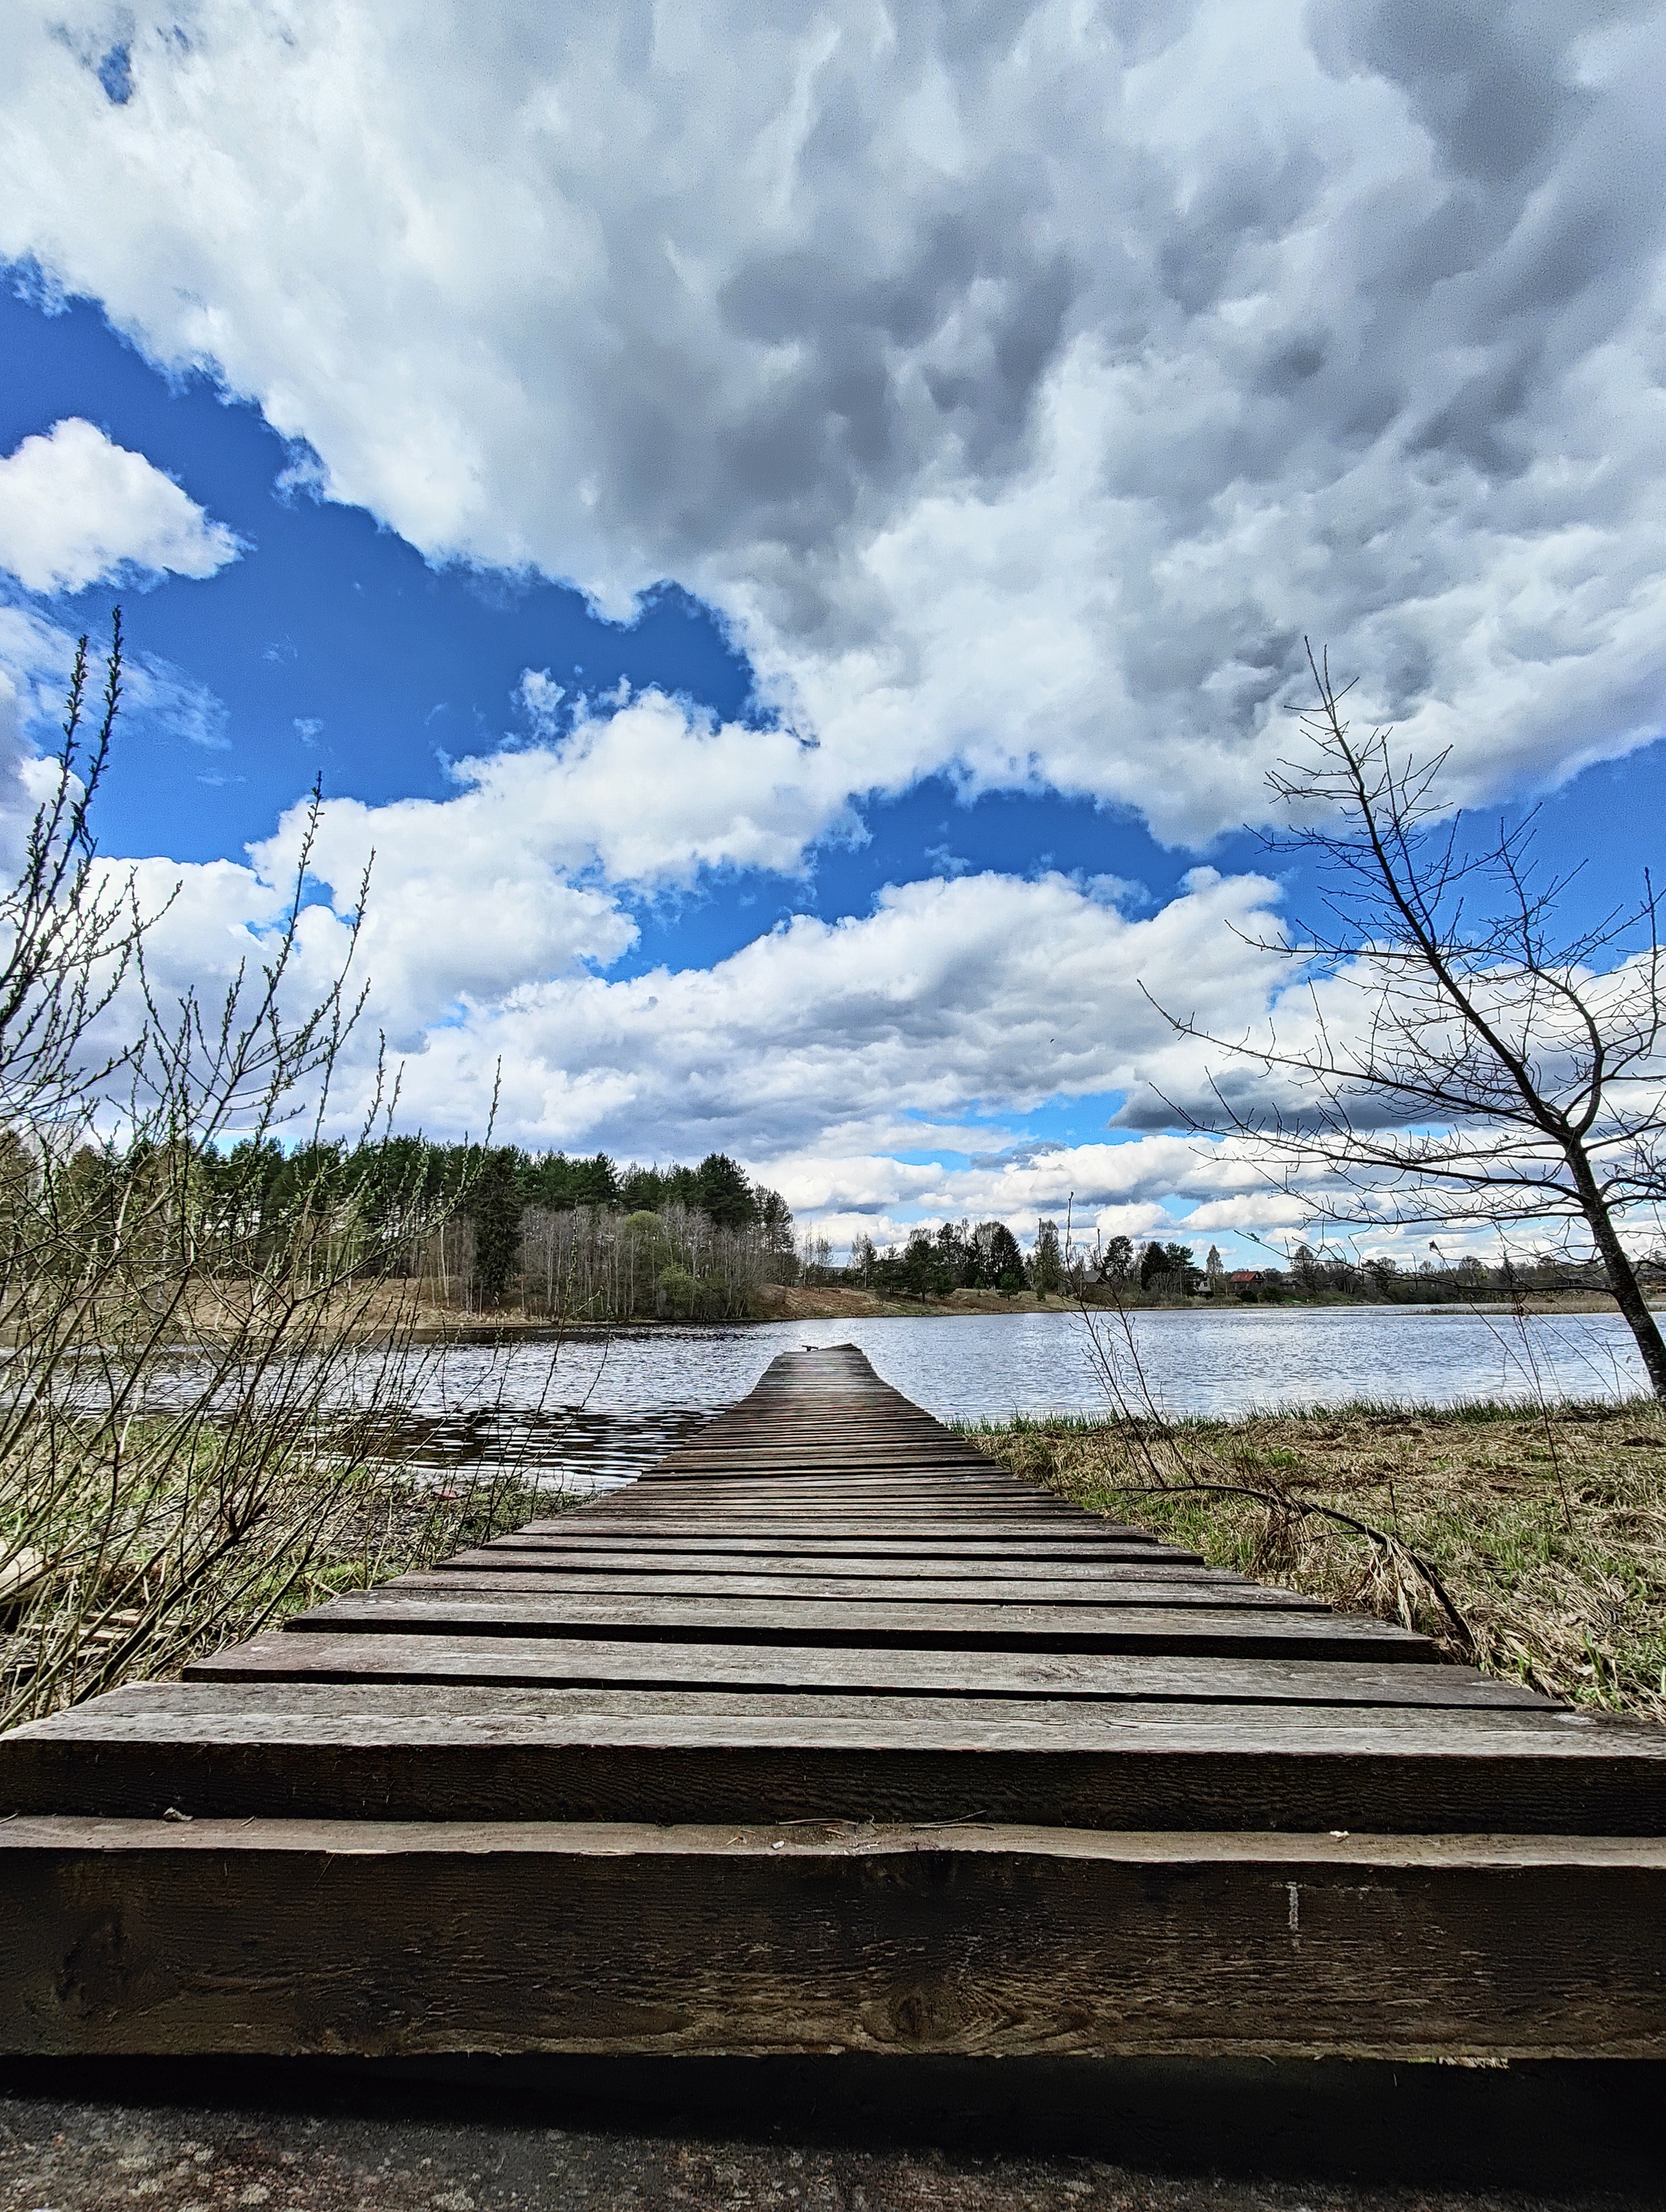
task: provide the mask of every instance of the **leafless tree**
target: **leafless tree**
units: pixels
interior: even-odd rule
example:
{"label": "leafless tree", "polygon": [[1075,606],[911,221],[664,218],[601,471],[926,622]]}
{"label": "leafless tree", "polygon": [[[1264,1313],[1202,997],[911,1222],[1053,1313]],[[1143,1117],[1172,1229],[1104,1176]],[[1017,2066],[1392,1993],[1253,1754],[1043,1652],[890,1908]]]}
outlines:
{"label": "leafless tree", "polygon": [[1391,1224],[1509,1230],[1556,1221],[1589,1234],[1657,1397],[1666,1401],[1666,1347],[1621,1231],[1629,1215],[1666,1194],[1666,1073],[1659,1058],[1666,1011],[1657,895],[1645,875],[1641,898],[1582,930],[1560,921],[1575,873],[1546,875],[1531,854],[1532,818],[1475,842],[1466,821],[1442,802],[1445,753],[1421,762],[1396,754],[1386,727],[1357,739],[1341,710],[1347,690],[1309,649],[1318,698],[1302,720],[1309,750],[1269,779],[1296,826],[1270,842],[1316,863],[1321,915],[1278,945],[1301,966],[1307,988],[1298,1016],[1233,1037],[1171,1012],[1172,1027],[1225,1055],[1212,1072],[1213,1109],[1183,1115],[1195,1128],[1252,1138],[1275,1182],[1322,1224],[1356,1230]]}

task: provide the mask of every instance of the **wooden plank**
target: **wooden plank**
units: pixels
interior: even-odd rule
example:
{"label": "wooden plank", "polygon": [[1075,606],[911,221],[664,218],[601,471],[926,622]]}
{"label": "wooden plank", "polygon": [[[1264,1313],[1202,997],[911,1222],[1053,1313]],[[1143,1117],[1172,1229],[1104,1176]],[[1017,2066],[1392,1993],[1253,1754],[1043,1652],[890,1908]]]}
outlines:
{"label": "wooden plank", "polygon": [[1089,1582],[961,1577],[939,1580],[925,1577],[900,1581],[830,1575],[800,1577],[751,1574],[638,1573],[605,1577],[549,1569],[445,1567],[405,1573],[380,1586],[388,1590],[489,1588],[493,1595],[560,1597],[665,1596],[679,1600],[699,1596],[778,1605],[806,1599],[820,1604],[890,1602],[912,1608],[942,1604],[969,1609],[976,1605],[1068,1613],[1119,1606],[1239,1607],[1303,1613],[1329,1611],[1321,1600],[1201,1569],[1105,1571]]}
{"label": "wooden plank", "polygon": [[1018,1479],[987,1459],[889,1449],[861,1456],[822,1454],[806,1449],[791,1455],[733,1452],[694,1460],[669,1455],[647,1471],[642,1480],[661,1486],[723,1487],[733,1480],[854,1490],[885,1483],[919,1482],[968,1494],[997,1496],[1024,1486]]}
{"label": "wooden plank", "polygon": [[[698,1516],[697,1528],[714,1534],[847,1535],[952,1543],[1011,1540],[1029,1541],[1093,1540],[1093,1529],[1058,1526],[1043,1519],[953,1513],[927,1514],[900,1506],[855,1514],[846,1511],[822,1514],[784,1507],[720,1513],[708,1510]],[[691,1529],[696,1525],[693,1516],[665,1515],[643,1517],[639,1508],[629,1514],[608,1511],[608,1499],[574,1509],[570,1518],[576,1531],[601,1534],[618,1530],[644,1535],[673,1520]],[[1119,1531],[1112,1540],[1127,1540]]]}
{"label": "wooden plank", "polygon": [[1010,1556],[992,1547],[987,1556],[971,1560],[920,1553],[909,1559],[869,1558],[845,1552],[831,1554],[799,1552],[754,1553],[738,1558],[721,1553],[639,1547],[601,1553],[545,1545],[522,1546],[503,1540],[455,1553],[439,1564],[445,1570],[590,1576],[641,1575],[784,1577],[794,1579],[841,1577],[907,1586],[921,1580],[1049,1586],[1060,1583],[1096,1587],[1108,1577],[1146,1581],[1200,1578],[1252,1587],[1248,1579],[1226,1571],[1207,1570],[1195,1554],[1164,1552],[1154,1559],[1132,1547],[1092,1563]]}
{"label": "wooden plank", "polygon": [[998,1526],[937,1527],[925,1522],[832,1523],[786,1516],[769,1522],[720,1522],[702,1515],[698,1521],[668,1516],[662,1522],[599,1523],[575,1511],[569,1542],[580,1549],[615,1552],[640,1546],[696,1550],[709,1547],[741,1560],[750,1552],[904,1558],[927,1556],[976,1560],[992,1558],[1056,1559],[1089,1563],[1109,1557],[1159,1558],[1176,1547],[1079,1539],[1067,1532],[1005,1532]]}
{"label": "wooden plank", "polygon": [[136,1816],[618,1820],[668,1821],[1020,1820],[1069,1828],[1512,1831],[1584,1834],[1666,1834],[1666,1732],[1557,1712],[1073,1704],[1059,1710],[1003,1700],[783,1695],[757,1709],[739,1693],[319,1684],[139,1685],[13,1732],[0,1747],[0,1807],[5,1813]]}
{"label": "wooden plank", "polygon": [[665,2052],[854,2051],[1416,2058],[1666,2057],[1666,1844],[1650,1839],[1389,1838],[1084,1833],[1015,1826],[857,1828],[30,1820],[0,1826],[0,2038],[13,2053]]}
{"label": "wooden plank", "polygon": [[972,1514],[1032,1516],[1061,1519],[1066,1514],[1033,1506],[1018,1492],[965,1490],[904,1477],[882,1484],[820,1484],[806,1474],[788,1481],[736,1477],[728,1481],[684,1485],[643,1476],[632,1486],[640,1503],[652,1509],[667,1508],[679,1512],[759,1506],[820,1512],[840,1509],[860,1514],[873,1508],[903,1508],[916,1512],[951,1510],[962,1516]]}
{"label": "wooden plank", "polygon": [[266,1633],[187,1667],[185,1678],[194,1680],[269,1679],[418,1681],[453,1679],[478,1683],[729,1687],[755,1697],[792,1692],[853,1692],[1010,1698],[1044,1703],[1066,1698],[1519,1709],[1553,1712],[1563,1710],[1527,1688],[1451,1664],[1375,1664],[1331,1659],[1227,1658],[985,1650],[939,1651],[722,1644],[626,1643],[578,1638],[345,1632]]}
{"label": "wooden plank", "polygon": [[904,1560],[781,1553],[735,1557],[708,1553],[683,1553],[642,1549],[603,1555],[490,1545],[454,1553],[428,1571],[460,1571],[560,1578],[671,1575],[717,1581],[726,1587],[761,1579],[860,1583],[901,1590],[945,1582],[970,1594],[988,1587],[1012,1588],[1038,1599],[1057,1588],[1084,1591],[1126,1584],[1177,1583],[1250,1589],[1263,1587],[1231,1570],[1210,1569],[1194,1558],[1117,1554],[1087,1563],[987,1557],[973,1560],[925,1556]]}
{"label": "wooden plank", "polygon": [[952,1650],[970,1648],[1306,1656],[1329,1652],[1338,1657],[1432,1662],[1437,1653],[1427,1639],[1371,1618],[1244,1607],[1049,1607],[820,1604],[805,1599],[789,1608],[714,1597],[514,1597],[388,1585],[337,1599],[292,1620],[288,1632],[442,1628],[447,1632],[558,1636],[601,1632],[617,1638]]}
{"label": "wooden plank", "polygon": [[780,1696],[755,1709],[743,1693],[701,1690],[492,1688],[445,1683],[422,1685],[138,1682],[9,1731],[0,1741],[0,1788],[8,1788],[44,1746],[234,1742],[289,1747],[310,1733],[318,1740],[482,1746],[600,1741],[684,1747],[706,1739],[715,1744],[879,1751],[940,1750],[1159,1753],[1229,1747],[1237,1741],[1297,1756],[1316,1746],[1327,1754],[1388,1749],[1397,1756],[1518,1753],[1563,1765],[1623,1769],[1640,1792],[1666,1791],[1666,1731],[1643,1723],[1625,1723],[1550,1705],[1444,1711],[1387,1707],[1207,1705],[1171,1700],[1144,1704],[1008,1700],[967,1695],[928,1699],[851,1692]]}
{"label": "wooden plank", "polygon": [[672,1449],[654,1462],[653,1473],[686,1476],[750,1470],[789,1480],[806,1472],[858,1480],[897,1469],[996,1486],[1023,1480],[1000,1462],[976,1448],[917,1437],[875,1443],[817,1441],[817,1416],[806,1413],[795,1436],[774,1444],[747,1437]]}
{"label": "wooden plank", "polygon": [[[1022,1536],[1049,1536],[1082,1526],[1075,1516],[1043,1510],[1019,1511],[1004,1506],[998,1511],[947,1504],[934,1507],[899,1494],[894,1500],[856,1508],[847,1503],[824,1509],[785,1496],[767,1500],[735,1501],[701,1510],[700,1522],[754,1523],[763,1527],[800,1524],[873,1529],[878,1534],[895,1525],[981,1534],[1007,1532]],[[641,1486],[633,1483],[629,1488],[575,1510],[584,1514],[589,1525],[599,1527],[632,1521],[647,1512],[663,1518],[660,1504],[635,1495]]]}
{"label": "wooden plank", "polygon": [[[1141,1717],[1102,1741],[1073,1742],[1091,1732],[1035,1711],[1027,1727],[982,1721],[975,1702],[926,1701],[927,1720],[896,1698],[805,1701],[827,1710],[794,1722],[785,1698],[755,1714],[738,1695],[284,1685],[287,1695],[351,1698],[354,1710],[331,1717],[271,1701],[242,1725],[173,1710],[124,1734],[115,1714],[52,1739],[29,1735],[8,1753],[0,1793],[8,1813],[164,1817],[714,1821],[1019,1820],[1068,1828],[1218,1829],[1657,1835],[1666,1831],[1666,1778],[1604,1745],[1578,1757],[1540,1714],[1370,1714],[1401,1726],[1364,1729],[1358,1709],[1295,1717],[1290,1708],[1208,1708],[1213,1727],[1158,1728],[1173,1708],[1082,1707]],[[890,1743],[850,1713],[859,1706],[879,1707],[892,1723]],[[518,1716],[502,1708],[515,1697],[565,1709]],[[375,1697],[418,1701],[392,1716],[364,1709]],[[200,1697],[218,1687],[256,1705],[248,1686],[192,1685]],[[632,1712],[573,1710],[611,1698]],[[445,1699],[477,1701],[452,1715]]]}
{"label": "wooden plank", "polygon": [[787,1558],[817,1566],[839,1561],[903,1568],[922,1561],[939,1563],[944,1571],[1000,1564],[1055,1564],[1063,1570],[1091,1571],[1099,1560],[1199,1565],[1200,1554],[1168,1546],[1135,1545],[1083,1546],[1039,1542],[937,1544],[926,1540],[899,1540],[776,1536],[729,1539],[648,1530],[639,1535],[527,1536],[524,1531],[490,1540],[480,1548],[499,1557],[529,1553],[578,1561],[701,1559],[736,1565]]}
{"label": "wooden plank", "polygon": [[702,1511],[696,1523],[692,1516],[610,1510],[611,1499],[576,1508],[561,1521],[528,1524],[540,1529],[569,1524],[574,1533],[601,1534],[617,1533],[650,1537],[670,1522],[713,1534],[775,1537],[794,1534],[835,1538],[844,1535],[903,1541],[928,1541],[953,1545],[1010,1540],[1048,1543],[1127,1541],[1128,1533],[1110,1523],[1097,1524],[1108,1534],[1097,1536],[1095,1526],[1059,1528],[1046,1522],[1007,1516],[927,1514],[902,1507],[855,1515],[846,1512],[824,1515],[784,1508],[719,1513]]}

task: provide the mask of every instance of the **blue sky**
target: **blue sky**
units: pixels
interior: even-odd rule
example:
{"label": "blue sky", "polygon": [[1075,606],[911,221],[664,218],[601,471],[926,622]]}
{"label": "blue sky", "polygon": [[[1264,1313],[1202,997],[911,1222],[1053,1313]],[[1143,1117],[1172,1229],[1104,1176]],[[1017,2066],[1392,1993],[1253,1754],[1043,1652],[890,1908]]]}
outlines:
{"label": "blue sky", "polygon": [[[94,422],[117,444],[147,455],[243,541],[243,556],[206,580],[173,578],[91,586],[58,603],[60,619],[101,633],[112,605],[125,598],[133,649],[164,660],[204,693],[211,746],[161,720],[131,721],[108,787],[104,836],[113,850],[197,860],[242,856],[316,775],[329,793],[378,801],[448,794],[447,760],[529,738],[514,693],[525,668],[546,669],[571,692],[602,696],[626,683],[684,695],[723,718],[772,719],[754,697],[751,669],[713,611],[669,585],[627,623],[599,619],[576,590],[538,579],[432,563],[362,510],[321,501],[289,482],[296,456],[250,405],[228,396],[201,371],[169,379],[124,342],[90,301],[41,303],[40,286],[20,275],[0,302],[0,348],[9,372],[0,395],[0,447],[5,453],[69,415]],[[860,809],[861,836],[836,835],[789,874],[734,869],[641,909],[643,939],[611,971],[703,965],[747,942],[784,913],[865,914],[882,883],[989,868],[1116,874],[1165,899],[1198,855],[1161,847],[1133,812],[1049,792],[958,794],[952,779],[938,775]],[[1250,846],[1228,836],[1212,848],[1228,861]]]}
{"label": "blue sky", "polygon": [[848,11],[694,10],[684,50],[603,39],[582,12],[513,7],[473,38],[453,8],[198,5],[191,16],[77,2],[65,19],[21,9],[7,33],[0,356],[0,663],[21,746],[40,744],[66,635],[100,629],[119,598],[143,668],[105,799],[103,847],[184,886],[165,951],[180,981],[218,975],[268,927],[308,784],[327,800],[314,894],[327,917],[375,848],[374,1016],[406,1059],[410,1115],[437,1133],[479,1127],[484,1070],[505,1065],[503,1134],[640,1158],[733,1150],[838,1241],[950,1213],[1003,1213],[1025,1232],[1071,1194],[1103,1232],[1151,1233],[1192,1213],[1233,1258],[1289,1230],[1250,1171],[1116,1109],[1207,1083],[1146,998],[1229,1027],[1258,1019],[1281,979],[1256,943],[1311,890],[1262,848],[1266,770],[1291,746],[1309,631],[1415,747],[1449,750],[1452,795],[1493,816],[1540,802],[1547,856],[1592,861],[1571,909],[1593,913],[1655,864],[1662,781],[1663,248],[1657,202],[1662,10],[1572,7],[1555,23],[1459,9],[1432,44],[1419,5],[1131,7],[1099,20],[1037,3],[1004,27],[921,21],[881,56]]}

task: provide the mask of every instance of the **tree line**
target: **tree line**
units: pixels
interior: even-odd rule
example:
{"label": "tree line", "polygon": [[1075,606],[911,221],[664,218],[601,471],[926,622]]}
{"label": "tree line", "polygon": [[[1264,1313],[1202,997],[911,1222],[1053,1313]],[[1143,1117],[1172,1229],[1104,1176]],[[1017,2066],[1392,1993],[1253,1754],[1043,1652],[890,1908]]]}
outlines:
{"label": "tree line", "polygon": [[[742,1310],[769,1256],[792,1253],[793,1218],[781,1194],[751,1180],[729,1155],[714,1152],[695,1164],[618,1164],[605,1152],[578,1158],[508,1146],[433,1143],[417,1136],[388,1136],[351,1143],[314,1142],[287,1147],[271,1139],[206,1149],[192,1164],[198,1235],[234,1225],[239,1243],[286,1232],[301,1201],[313,1216],[335,1212],[374,1232],[379,1254],[407,1238],[400,1265],[406,1273],[435,1273],[461,1303],[489,1310],[502,1306],[531,1267],[555,1309],[562,1303],[562,1254],[593,1285],[580,1303],[614,1316],[617,1267],[599,1261],[610,1218],[637,1226],[621,1250],[659,1259],[658,1275],[672,1273],[671,1310],[684,1313],[708,1310],[706,1273],[722,1283],[718,1310]],[[106,1176],[114,1188],[131,1176],[133,1161],[87,1149],[76,1165],[85,1182]],[[596,1223],[579,1235],[550,1227],[558,1217],[595,1216]],[[641,1309],[641,1285],[625,1298],[630,1313]],[[647,1236],[645,1221],[660,1222],[664,1234]],[[624,1273],[633,1284],[641,1269],[633,1263]]]}
{"label": "tree line", "polygon": [[[1008,1227],[999,1221],[945,1223],[937,1229],[916,1228],[903,1245],[877,1248],[871,1238],[857,1238],[847,1268],[806,1268],[814,1279],[903,1298],[944,1299],[964,1289],[1071,1297],[1090,1304],[1157,1303],[1202,1297],[1243,1304],[1313,1303],[1462,1304],[1480,1298],[1508,1299],[1527,1292],[1606,1291],[1609,1286],[1602,1263],[1549,1253],[1489,1264],[1473,1255],[1450,1261],[1438,1256],[1408,1265],[1386,1255],[1361,1261],[1298,1244],[1280,1264],[1229,1269],[1213,1243],[1201,1262],[1194,1246],[1176,1241],[1137,1243],[1124,1235],[1097,1240],[1091,1249],[1068,1245],[1057,1221],[1043,1218],[1027,1255]],[[1651,1279],[1666,1275],[1664,1261],[1642,1263]]]}

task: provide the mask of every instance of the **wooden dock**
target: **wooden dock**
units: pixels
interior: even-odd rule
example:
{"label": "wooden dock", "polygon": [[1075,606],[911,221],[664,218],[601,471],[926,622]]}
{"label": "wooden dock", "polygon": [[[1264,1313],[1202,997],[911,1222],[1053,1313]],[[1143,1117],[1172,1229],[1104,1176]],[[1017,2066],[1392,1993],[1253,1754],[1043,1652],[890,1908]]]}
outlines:
{"label": "wooden dock", "polygon": [[1006,1474],[899,1395],[849,1348],[781,1357],[751,1395],[623,1491],[378,1589],[337,1601],[193,1668],[184,1683],[127,1687],[0,1740],[0,2048],[13,2053],[915,2052],[1454,2057],[1666,2057],[1666,1730],[1593,1719],[1440,1660],[1417,1635],[1202,1565],[1195,1555],[1077,1510]]}

